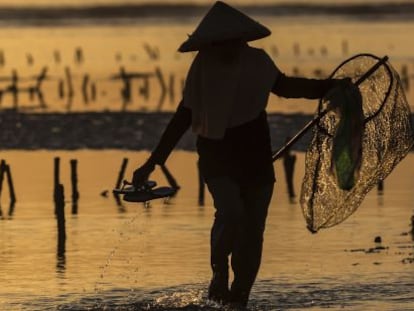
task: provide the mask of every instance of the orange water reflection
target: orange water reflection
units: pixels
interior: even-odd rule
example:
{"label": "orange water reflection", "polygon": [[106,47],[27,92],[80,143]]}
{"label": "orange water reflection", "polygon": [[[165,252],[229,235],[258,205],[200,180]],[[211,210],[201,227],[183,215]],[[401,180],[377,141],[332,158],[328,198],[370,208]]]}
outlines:
{"label": "orange water reflection", "polygon": [[[145,152],[86,151],[58,152],[40,151],[32,152],[6,151],[1,154],[11,166],[17,195],[17,204],[12,218],[5,216],[0,222],[0,279],[2,286],[0,292],[0,304],[40,296],[46,292],[51,296],[70,293],[72,298],[90,292],[98,293],[109,288],[143,288],[164,287],[183,284],[206,283],[210,277],[209,264],[209,232],[213,214],[211,198],[207,194],[205,207],[197,206],[197,190],[196,154],[180,151],[173,153],[167,165],[182,187],[177,196],[166,203],[161,200],[153,201],[148,209],[141,204],[126,203],[122,212],[111,197],[105,198],[100,195],[101,191],[113,188],[123,157],[131,159],[126,176],[149,155]],[[298,204],[290,202],[284,181],[282,163],[275,163],[279,178],[268,218],[262,268],[258,278],[294,282],[313,282],[334,278],[353,280],[356,276],[361,282],[378,278],[386,282],[411,274],[412,266],[402,260],[412,257],[413,243],[410,235],[402,233],[410,231],[410,218],[413,213],[412,202],[414,156],[410,154],[385,181],[384,195],[380,196],[373,190],[356,213],[339,226],[312,235],[307,230]],[[67,236],[65,256],[56,257],[57,245],[56,221],[53,214],[53,159],[56,155],[61,157],[61,180],[66,190],[66,224]],[[79,160],[79,215],[70,215],[70,195],[69,162],[73,157]],[[295,186],[298,194],[303,173],[303,154],[299,154],[295,175]],[[373,239],[379,235],[386,250],[370,253],[363,251],[376,246]],[[7,187],[3,187],[1,202],[4,214],[8,201]],[[166,184],[165,177],[157,170],[152,177],[162,185]]]}
{"label": "orange water reflection", "polygon": [[[19,77],[19,86],[27,87],[35,83],[29,78],[39,74],[44,67],[48,67],[48,79],[41,85],[48,111],[65,111],[70,110],[83,111],[122,110],[120,109],[152,111],[159,108],[163,110],[174,110],[179,100],[185,76],[192,59],[192,54],[178,54],[177,48],[198,23],[195,18],[184,21],[155,21],[148,20],[126,25],[92,25],[57,27],[8,27],[0,36],[2,43],[1,51],[4,55],[4,66],[0,67],[0,77],[11,77],[12,70],[16,70]],[[280,69],[286,73],[314,77],[327,75],[345,58],[358,53],[372,53],[380,56],[388,55],[392,64],[401,72],[403,64],[407,66],[409,78],[414,70],[413,58],[414,48],[411,38],[414,28],[414,24],[408,21],[372,21],[368,22],[340,19],[328,19],[321,17],[274,18],[273,17],[256,17],[272,30],[272,36],[250,44],[265,49],[275,60]],[[314,112],[315,106],[307,102],[292,100],[286,101],[272,96],[269,107],[269,111],[294,112]],[[121,80],[112,80],[111,77],[120,73],[121,65],[128,74],[138,73],[148,75],[148,81],[144,77],[131,79],[131,103],[124,105],[121,93],[125,86]],[[32,103],[26,93],[19,97],[19,107],[39,108],[36,97]],[[68,98],[66,67],[70,68],[74,93],[73,99]],[[12,108],[12,97],[5,93],[2,103],[3,108]],[[84,101],[82,90],[86,73],[89,79],[86,85],[88,102]],[[76,62],[76,52],[80,49],[83,56],[83,62]],[[0,88],[6,87],[11,81],[0,81]],[[59,97],[59,85],[63,86],[64,98]],[[96,92],[96,100],[91,100],[92,92]],[[413,98],[412,91],[409,95],[410,103]],[[32,57],[32,63],[28,64],[28,57]],[[56,52],[60,61],[56,61]],[[94,84],[96,91],[91,91]]]}

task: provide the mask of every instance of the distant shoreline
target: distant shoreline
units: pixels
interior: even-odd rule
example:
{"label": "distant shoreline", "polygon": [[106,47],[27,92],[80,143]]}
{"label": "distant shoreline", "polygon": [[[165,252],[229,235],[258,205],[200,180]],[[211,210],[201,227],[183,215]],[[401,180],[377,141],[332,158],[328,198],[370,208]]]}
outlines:
{"label": "distant shoreline", "polygon": [[[70,113],[25,113],[3,112],[0,121],[0,149],[7,150],[37,150],[41,149],[56,150],[99,149],[152,150],[163,132],[173,113],[163,112],[154,113],[132,112],[104,112]],[[272,144],[276,150],[283,145],[287,136],[292,136],[314,116],[303,114],[291,114],[269,113],[268,118],[271,130]],[[177,144],[177,149],[195,151],[195,138],[189,130]],[[294,149],[304,151],[310,138],[310,132],[296,144]]]}
{"label": "distant shoreline", "polygon": [[[104,149],[145,150],[152,150],[155,146],[171,117],[173,113],[163,112],[152,113],[134,112],[98,112],[76,113],[25,113],[3,112],[0,121],[0,150],[37,150],[41,149],[54,150]],[[312,119],[314,115],[297,113],[293,114],[269,113],[268,117],[273,149],[277,150],[284,145],[287,137],[291,137],[299,131],[306,123]],[[178,150],[195,151],[195,136],[188,131],[176,146]],[[306,135],[297,142],[291,150],[306,151],[313,131],[309,131]]]}
{"label": "distant shoreline", "polygon": [[[64,25],[77,23],[81,24],[112,23],[120,22],[125,23],[132,23],[152,18],[161,19],[174,19],[178,20],[198,18],[206,13],[210,6],[189,3],[185,4],[164,4],[155,2],[154,4],[123,4],[118,6],[112,5],[88,6],[70,6],[56,7],[26,6],[22,7],[0,6],[0,25],[31,25],[35,26],[50,25]],[[343,17],[368,21],[375,21],[379,19],[388,20],[394,19],[412,21],[414,14],[414,3],[398,3],[387,2],[375,4],[299,4],[283,4],[241,5],[236,7],[252,16],[293,17],[304,16],[311,17],[318,16]]]}

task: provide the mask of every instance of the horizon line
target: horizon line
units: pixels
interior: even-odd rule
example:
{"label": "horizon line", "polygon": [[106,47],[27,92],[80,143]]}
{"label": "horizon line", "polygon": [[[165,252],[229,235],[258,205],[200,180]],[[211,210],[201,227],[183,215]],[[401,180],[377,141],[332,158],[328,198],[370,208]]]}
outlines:
{"label": "horizon line", "polygon": [[[155,3],[111,5],[113,4],[94,5],[70,6],[66,5],[57,7],[55,6],[18,6],[0,5],[0,22],[20,22],[47,21],[54,23],[58,23],[65,20],[98,20],[107,19],[150,18],[163,18],[196,17],[204,15],[211,6],[204,4],[187,3],[177,4],[155,2]],[[405,19],[414,16],[414,2],[408,3],[402,3],[385,2],[376,4],[354,3],[325,4],[317,3],[313,4],[299,3],[263,4],[246,4],[235,6],[236,8],[249,15],[256,16],[276,16],[280,17],[315,16],[324,16],[356,18],[367,18],[371,17],[380,18],[396,18]]]}

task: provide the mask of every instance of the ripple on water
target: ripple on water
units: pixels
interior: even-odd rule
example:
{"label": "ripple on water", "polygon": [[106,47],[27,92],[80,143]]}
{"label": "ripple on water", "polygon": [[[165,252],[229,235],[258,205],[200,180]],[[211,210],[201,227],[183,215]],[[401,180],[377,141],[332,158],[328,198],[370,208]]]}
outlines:
{"label": "ripple on water", "polygon": [[[392,282],[379,279],[359,283],[356,279],[352,281],[329,279],[324,279],[319,282],[303,283],[295,283],[281,282],[277,280],[261,280],[256,283],[249,304],[249,310],[255,311],[312,309],[327,308],[345,308],[349,310],[370,310],[374,308],[378,310],[409,310],[414,298],[414,281],[408,277]],[[52,310],[81,310],[102,311],[106,310],[129,311],[141,310],[146,311],[181,310],[224,310],[227,309],[206,299],[206,290],[207,284],[187,284],[178,286],[165,288],[160,288],[153,290],[113,289],[92,294],[86,294],[77,299],[70,301],[69,295],[53,298],[44,298],[34,301],[27,301],[20,310],[35,310],[37,306],[45,305],[54,306]],[[37,310],[51,310],[52,308],[43,307]]]}

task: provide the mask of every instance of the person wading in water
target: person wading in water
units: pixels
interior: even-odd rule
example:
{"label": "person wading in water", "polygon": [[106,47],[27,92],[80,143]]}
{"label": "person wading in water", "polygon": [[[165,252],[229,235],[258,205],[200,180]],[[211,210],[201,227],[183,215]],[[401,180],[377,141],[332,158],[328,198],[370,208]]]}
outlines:
{"label": "person wading in water", "polygon": [[[275,178],[269,129],[265,110],[270,92],[286,98],[298,98],[319,99],[340,81],[329,79],[320,80],[294,77],[289,77],[282,73],[264,50],[251,47],[246,42],[270,36],[270,30],[234,8],[218,0],[211,8],[196,29],[180,47],[179,52],[198,51],[187,76],[182,100],[160,139],[158,144],[145,164],[134,171],[132,183],[136,186],[146,181],[156,165],[164,164],[172,150],[185,132],[191,127],[193,133],[197,135],[197,147],[200,169],[214,201],[215,217],[211,232],[211,259],[212,277],[208,291],[208,298],[221,303],[243,307],[247,305],[250,292],[257,275],[261,261],[263,238],[268,207],[271,200]],[[229,290],[229,259],[230,255],[234,278]]]}

